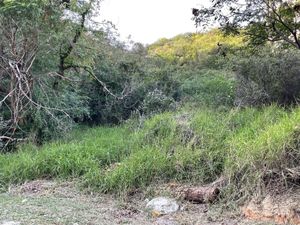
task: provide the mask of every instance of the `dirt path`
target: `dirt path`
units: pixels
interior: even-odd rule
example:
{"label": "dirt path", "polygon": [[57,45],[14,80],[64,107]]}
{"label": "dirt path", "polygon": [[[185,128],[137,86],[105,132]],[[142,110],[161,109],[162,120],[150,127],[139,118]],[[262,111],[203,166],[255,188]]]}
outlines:
{"label": "dirt path", "polygon": [[91,195],[85,194],[77,189],[73,183],[59,183],[51,181],[35,181],[23,185],[19,187],[11,188],[9,193],[0,194],[0,225],[6,224],[19,225],[115,225],[120,224],[143,225],[155,224],[160,225],[239,225],[237,224],[245,225],[264,224],[262,223],[252,223],[236,217],[228,213],[223,216],[218,212],[212,211],[205,205],[196,205],[185,202],[181,203],[182,210],[175,214],[158,218],[152,218],[148,213],[144,211],[145,203],[144,199],[137,199],[127,202],[117,200],[110,196],[104,195]]}

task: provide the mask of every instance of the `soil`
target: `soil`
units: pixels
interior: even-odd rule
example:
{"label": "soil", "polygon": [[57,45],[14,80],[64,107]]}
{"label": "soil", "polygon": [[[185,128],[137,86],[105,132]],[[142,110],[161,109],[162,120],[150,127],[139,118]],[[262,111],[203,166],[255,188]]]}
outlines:
{"label": "soil", "polygon": [[300,225],[300,189],[292,190],[279,194],[269,194],[263,198],[253,198],[246,206],[242,207],[242,211],[245,216],[254,220],[267,221],[274,221],[279,224],[287,224]]}
{"label": "soil", "polygon": [[154,217],[144,210],[146,204],[145,195],[136,194],[125,200],[109,195],[87,193],[81,190],[76,186],[76,182],[64,182],[41,180],[29,182],[17,187],[11,187],[7,193],[0,194],[0,225],[8,224],[31,225],[115,225],[119,224],[144,225],[156,224],[157,225],[271,225],[272,223],[261,223],[248,221],[244,218],[240,217],[240,213],[227,211],[225,212],[217,206],[213,206],[202,204],[193,204],[186,201],[182,201],[178,200],[181,206],[181,210],[175,214],[157,217]]}

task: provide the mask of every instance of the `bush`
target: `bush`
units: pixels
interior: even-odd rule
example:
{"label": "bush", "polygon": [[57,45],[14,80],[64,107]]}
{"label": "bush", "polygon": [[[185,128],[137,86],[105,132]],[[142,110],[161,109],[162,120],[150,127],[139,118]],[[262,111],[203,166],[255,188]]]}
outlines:
{"label": "bush", "polygon": [[34,94],[34,100],[46,107],[33,107],[31,111],[27,114],[26,122],[23,129],[26,129],[33,142],[40,144],[56,138],[61,138],[62,135],[65,136],[73,129],[76,124],[75,122],[81,122],[85,116],[89,115],[88,104],[88,98],[82,95],[79,89],[79,85],[75,84],[61,85],[60,90],[53,90],[51,85],[52,79],[45,79],[44,81],[48,85],[40,86],[36,86]]}
{"label": "bush", "polygon": [[275,50],[271,51],[264,48],[263,50],[254,55],[240,59],[236,59],[237,67],[236,66],[237,74],[237,78],[238,82],[237,87],[236,103],[239,105],[257,105],[268,104],[274,102],[285,105],[296,103],[300,96],[300,53],[297,51],[287,50]]}
{"label": "bush", "polygon": [[190,101],[200,104],[204,106],[214,106],[212,107],[221,106],[233,106],[234,99],[235,81],[233,76],[231,73],[222,71],[214,70],[201,70],[198,74],[184,81],[181,87],[184,97]]}
{"label": "bush", "polygon": [[120,98],[111,95],[104,91],[102,86],[95,80],[84,82],[81,88],[84,94],[89,97],[89,109],[90,113],[85,122],[98,125],[101,124],[117,124],[129,118],[133,112],[139,110],[144,114],[151,114],[171,109],[175,106],[175,101],[179,101],[180,95],[178,92],[179,82],[178,83],[179,66],[170,63],[162,59],[147,57],[134,52],[129,52],[123,49],[116,49],[111,46],[112,56],[109,51],[99,56],[99,62],[96,67],[95,74],[99,79],[105,83],[110,91]]}
{"label": "bush", "polygon": [[161,90],[156,89],[153,91],[148,92],[143,101],[141,107],[142,112],[147,115],[149,115],[155,113],[163,112],[168,110],[175,109],[175,104],[176,104],[174,99],[165,95]]}

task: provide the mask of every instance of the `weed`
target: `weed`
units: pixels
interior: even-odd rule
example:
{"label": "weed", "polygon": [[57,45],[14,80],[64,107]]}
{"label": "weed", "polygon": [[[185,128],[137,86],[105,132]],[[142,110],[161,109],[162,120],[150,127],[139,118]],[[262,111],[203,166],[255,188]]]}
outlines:
{"label": "weed", "polygon": [[75,131],[68,140],[46,144],[40,148],[32,145],[22,146],[18,152],[0,155],[0,186],[42,178],[78,178],[83,181],[84,186],[103,192],[126,193],[134,191],[157,181],[177,180],[182,182],[205,183],[213,181],[222,175],[230,180],[226,194],[241,197],[254,190],[260,185],[264,184],[268,173],[275,174],[286,174],[286,177],[277,176],[278,182],[290,176],[290,168],[298,166],[300,161],[299,146],[299,132],[300,108],[286,110],[274,105],[260,109],[252,108],[224,110],[200,109],[185,109],[176,113],[162,113],[147,119],[135,129],[131,129],[132,125],[86,129]]}

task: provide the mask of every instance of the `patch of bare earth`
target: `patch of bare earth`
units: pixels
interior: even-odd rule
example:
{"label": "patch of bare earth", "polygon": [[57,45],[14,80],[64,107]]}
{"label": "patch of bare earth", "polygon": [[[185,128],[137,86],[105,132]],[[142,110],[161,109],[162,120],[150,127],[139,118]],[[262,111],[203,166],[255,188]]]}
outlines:
{"label": "patch of bare earth", "polygon": [[300,225],[300,190],[294,192],[279,194],[281,195],[269,195],[264,198],[254,199],[251,201],[244,207],[242,209],[243,214],[248,218],[253,220],[262,221],[273,222],[279,224],[285,224]]}
{"label": "patch of bare earth", "polygon": [[[31,225],[115,225],[119,224],[146,225],[154,224],[159,225],[237,225],[272,224],[270,223],[260,223],[247,221],[240,217],[236,213],[224,212],[204,204],[193,204],[189,202],[178,200],[182,210],[170,215],[160,216],[155,218],[150,215],[145,210],[146,201],[144,195],[137,194],[126,200],[120,200],[110,195],[88,194],[79,190],[73,182],[61,182],[40,180],[26,183],[20,186],[10,188],[8,193],[0,194],[0,225],[6,224]],[[152,193],[155,195],[172,195],[172,185],[168,185]]]}

